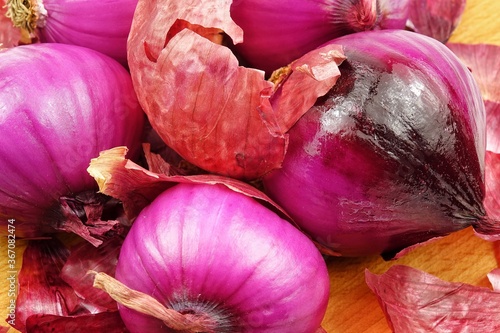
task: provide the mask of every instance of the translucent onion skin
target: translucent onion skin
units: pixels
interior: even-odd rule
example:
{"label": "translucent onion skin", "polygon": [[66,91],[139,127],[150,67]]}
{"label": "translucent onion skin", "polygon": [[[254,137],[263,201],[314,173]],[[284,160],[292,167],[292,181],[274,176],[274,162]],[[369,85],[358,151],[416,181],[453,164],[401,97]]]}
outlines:
{"label": "translucent onion skin", "polygon": [[86,171],[91,159],[98,156],[100,151],[124,144],[131,149],[130,157],[138,155],[144,119],[144,114],[138,103],[129,74],[123,66],[111,58],[92,50],[74,45],[38,43],[20,46],[0,51],[0,156],[0,215],[3,224],[9,219],[16,219],[16,236],[36,236],[47,230],[48,221],[44,215],[51,209],[55,209],[61,196],[71,196],[84,191],[97,189],[97,183]]}
{"label": "translucent onion skin", "polygon": [[486,218],[482,202],[484,197],[485,111],[479,89],[470,72],[443,44],[429,37],[404,30],[379,30],[349,35],[330,41],[343,46],[347,59],[340,67],[341,77],[331,91],[303,116],[289,132],[290,143],[282,168],[267,175],[264,180],[267,194],[285,209],[312,238],[342,255],[353,256],[381,254],[388,258],[408,247],[471,225],[479,228]]}
{"label": "translucent onion skin", "polygon": [[[218,323],[215,332],[278,332],[312,333],[318,329],[326,310],[329,292],[329,280],[325,262],[312,242],[298,230],[253,199],[221,185],[191,184],[178,184],[163,193],[144,209],[135,221],[121,249],[115,277],[130,288],[151,295],[161,303],[182,313],[205,314]],[[120,307],[120,313],[130,332],[176,332],[165,327],[161,320],[144,315],[124,307]]]}

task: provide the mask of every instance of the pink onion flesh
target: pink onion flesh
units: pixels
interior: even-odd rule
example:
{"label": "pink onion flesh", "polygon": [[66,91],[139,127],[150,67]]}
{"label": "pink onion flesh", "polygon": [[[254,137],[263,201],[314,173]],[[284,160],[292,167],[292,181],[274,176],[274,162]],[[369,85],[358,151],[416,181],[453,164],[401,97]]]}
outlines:
{"label": "pink onion flesh", "polygon": [[260,0],[234,0],[231,5],[231,16],[236,24],[243,30],[243,41],[235,45],[236,50],[251,66],[265,71],[269,75],[275,70],[286,65],[331,39],[355,32],[373,29],[378,19],[377,6],[377,1],[371,0],[324,0],[316,1],[292,0],[276,0],[272,1]]}

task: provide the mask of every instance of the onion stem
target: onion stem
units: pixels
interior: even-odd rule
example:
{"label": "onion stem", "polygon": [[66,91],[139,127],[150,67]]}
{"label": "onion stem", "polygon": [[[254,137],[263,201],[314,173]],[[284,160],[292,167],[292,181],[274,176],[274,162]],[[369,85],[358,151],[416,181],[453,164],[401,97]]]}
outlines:
{"label": "onion stem", "polygon": [[14,26],[26,31],[30,34],[34,32],[37,27],[43,27],[47,13],[43,5],[43,1],[31,0],[7,0],[7,9],[6,16],[12,20]]}
{"label": "onion stem", "polygon": [[153,297],[138,291],[129,288],[122,283],[110,276],[102,272],[89,271],[88,274],[94,274],[94,287],[101,289],[108,293],[115,301],[126,307],[147,315],[152,316],[161,320],[170,328],[177,330],[188,332],[198,332],[215,333],[216,324],[209,317],[198,314],[182,314],[175,310],[167,308]]}

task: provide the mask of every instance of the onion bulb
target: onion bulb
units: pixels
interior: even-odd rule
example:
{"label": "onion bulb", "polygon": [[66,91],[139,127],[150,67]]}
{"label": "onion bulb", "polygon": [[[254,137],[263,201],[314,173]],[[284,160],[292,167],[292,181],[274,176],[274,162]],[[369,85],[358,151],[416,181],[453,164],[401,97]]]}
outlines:
{"label": "onion bulb", "polygon": [[285,332],[308,333],[317,332],[325,313],[329,295],[329,280],[326,265],[322,257],[310,239],[290,224],[252,198],[221,185],[195,184],[182,183],[170,188],[161,194],[139,214],[125,240],[121,249],[115,275],[117,282],[100,274],[96,274],[95,285],[105,290],[119,302],[119,311],[130,332],[225,332],[265,332],[274,333]]}
{"label": "onion bulb", "polygon": [[124,65],[127,65],[126,48],[127,38],[129,33],[135,8],[138,0],[31,0],[27,1],[19,0],[7,0],[7,14],[11,19],[15,26],[37,38],[42,42],[72,44],[87,47],[98,51],[115,59]]}
{"label": "onion bulb", "polygon": [[268,195],[284,208],[313,239],[342,255],[351,256],[378,254],[391,257],[408,247],[472,225],[479,230],[491,221],[487,219],[483,205],[485,190],[484,178],[486,133],[485,110],[480,91],[470,72],[447,47],[433,38],[403,30],[379,30],[347,35],[330,42],[344,46],[346,61],[340,65],[341,75],[337,84],[306,113],[289,132],[290,143],[282,168],[272,172],[265,177],[264,184]]}
{"label": "onion bulb", "polygon": [[108,230],[108,224],[98,218],[107,209],[108,199],[96,193],[97,185],[86,171],[91,159],[98,156],[100,151],[121,145],[129,146],[131,158],[135,158],[139,154],[144,117],[133,88],[130,75],[123,66],[111,58],[93,50],[79,46],[51,43],[38,43],[19,46],[0,51],[0,135],[2,144],[0,148],[0,217],[3,222],[13,218],[16,222],[16,236],[21,237],[36,237],[55,230],[75,231],[90,241],[100,243],[96,238]]}

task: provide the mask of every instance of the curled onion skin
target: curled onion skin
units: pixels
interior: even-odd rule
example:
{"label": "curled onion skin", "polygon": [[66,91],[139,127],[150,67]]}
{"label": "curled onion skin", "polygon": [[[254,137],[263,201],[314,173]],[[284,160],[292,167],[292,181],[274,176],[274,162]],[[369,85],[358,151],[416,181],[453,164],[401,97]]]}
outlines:
{"label": "curled onion skin", "polygon": [[345,256],[381,254],[388,258],[408,247],[472,225],[478,228],[487,220],[482,202],[484,197],[485,123],[485,111],[479,89],[470,72],[449,49],[436,40],[423,35],[401,30],[379,30],[345,36],[331,41],[343,46],[347,59],[340,67],[341,77],[334,88],[301,118],[289,132],[289,148],[281,169],[272,172],[263,180],[267,194],[287,211],[299,226],[320,243]]}
{"label": "curled onion skin", "polygon": [[[11,14],[13,21],[28,32],[38,37],[41,42],[52,43],[62,43],[82,46],[96,50],[115,59],[124,65],[128,64],[126,46],[133,16],[138,0],[32,0],[28,2],[24,1],[23,7],[27,4],[27,9],[34,14],[27,19],[22,16]],[[10,0],[10,6],[18,6],[19,0]],[[26,11],[16,11],[21,14],[26,15]]]}
{"label": "curled onion skin", "polygon": [[[216,332],[289,332],[292,327],[294,332],[303,333],[315,332],[320,326],[328,302],[329,280],[325,262],[318,251],[309,239],[291,225],[251,198],[220,185],[192,184],[179,184],[164,192],[142,211],[134,223],[121,249],[115,277],[131,289],[150,295],[167,307],[183,313],[206,315],[217,323]],[[161,320],[143,315],[126,307],[119,307],[121,316],[130,332],[175,332],[166,328]]]}
{"label": "curled onion skin", "polygon": [[270,79],[266,79],[263,71],[241,65],[229,44],[241,42],[243,33],[230,17],[230,0],[189,0],[189,2],[148,0],[140,0],[135,13],[128,44],[129,67],[138,98],[153,128],[162,140],[187,162],[210,173],[246,180],[254,180],[273,169],[279,167],[286,151],[288,129],[313,105],[317,97],[326,93],[335,83],[339,75],[338,66],[344,58],[340,47],[333,45],[303,55]]}
{"label": "curled onion skin", "polygon": [[97,191],[97,185],[86,171],[91,159],[98,156],[100,151],[121,145],[130,147],[130,156],[135,158],[139,152],[144,116],[134,91],[129,73],[115,60],[96,51],[74,45],[38,43],[20,46],[0,52],[0,132],[2,144],[0,148],[0,215],[3,220],[16,219],[16,236],[34,237],[51,230],[56,222],[50,212],[58,212],[61,197],[71,197],[86,191]]}

